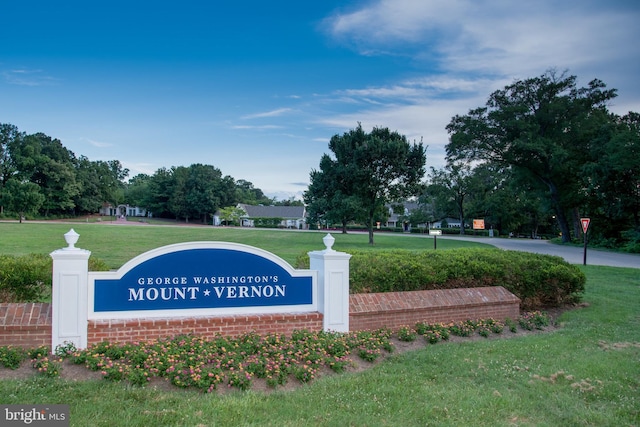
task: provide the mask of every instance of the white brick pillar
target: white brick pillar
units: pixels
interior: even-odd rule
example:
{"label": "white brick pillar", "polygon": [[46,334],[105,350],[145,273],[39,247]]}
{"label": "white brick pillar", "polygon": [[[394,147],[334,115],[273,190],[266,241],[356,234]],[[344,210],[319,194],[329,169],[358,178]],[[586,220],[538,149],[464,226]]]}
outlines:
{"label": "white brick pillar", "polygon": [[318,309],[323,315],[323,328],[326,331],[349,332],[349,262],[351,255],[346,253],[334,251],[331,247],[336,240],[328,233],[323,239],[326,250],[309,252],[310,262],[310,269],[318,271]]}
{"label": "white brick pillar", "polygon": [[80,236],[72,229],[64,237],[69,246],[55,251],[50,254],[53,260],[52,295],[52,352],[59,345],[66,343],[72,343],[79,349],[87,348],[88,312],[88,261],[91,251],[80,249],[74,246]]}

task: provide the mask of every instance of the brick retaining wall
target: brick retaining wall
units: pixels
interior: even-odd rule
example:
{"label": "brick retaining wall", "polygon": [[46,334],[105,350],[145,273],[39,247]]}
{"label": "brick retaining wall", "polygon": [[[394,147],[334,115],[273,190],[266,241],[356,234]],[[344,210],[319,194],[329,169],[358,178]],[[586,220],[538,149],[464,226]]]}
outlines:
{"label": "brick retaining wall", "polygon": [[458,289],[361,294],[350,295],[350,313],[349,322],[350,330],[372,330],[385,327],[393,329],[397,329],[402,326],[414,326],[417,322],[436,323],[445,323],[468,320],[475,320],[492,318],[498,320],[509,318],[516,320],[519,316],[519,299],[502,287],[483,287]]}
{"label": "brick retaining wall", "polygon": [[[350,295],[350,330],[378,329],[384,327],[396,329],[402,326],[414,326],[417,322],[444,323],[473,319],[517,319],[519,315],[519,299],[501,287],[486,287],[462,289]],[[271,314],[201,317],[191,317],[168,319],[146,319],[90,320],[88,326],[88,345],[105,340],[112,342],[133,342],[184,334],[211,336],[215,334],[236,335],[251,331],[262,333],[280,333],[288,335],[295,329],[318,331],[322,330],[323,317],[321,313],[290,313],[286,314]],[[18,304],[0,303],[0,346],[13,345],[30,348],[51,344],[51,305],[47,303],[26,303]]]}
{"label": "brick retaining wall", "polygon": [[0,303],[0,345],[5,346],[11,345],[18,346],[25,348],[34,348],[45,345],[50,347],[52,336],[52,313],[51,304],[47,303]]}
{"label": "brick retaining wall", "polygon": [[323,317],[321,313],[297,313],[199,317],[164,319],[130,319],[108,320],[90,320],[88,327],[88,344],[91,345],[106,340],[113,342],[128,342],[149,340],[173,336],[181,334],[191,334],[203,336],[213,336],[217,334],[230,335],[239,335],[246,332],[255,331],[262,334],[273,333],[279,333],[290,335],[295,329],[305,329],[313,331],[320,331],[323,327]]}

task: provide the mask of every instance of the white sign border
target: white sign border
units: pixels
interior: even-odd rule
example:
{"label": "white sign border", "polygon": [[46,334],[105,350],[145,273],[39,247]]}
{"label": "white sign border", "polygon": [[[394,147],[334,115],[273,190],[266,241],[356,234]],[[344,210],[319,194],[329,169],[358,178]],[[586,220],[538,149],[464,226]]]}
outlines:
{"label": "white sign border", "polygon": [[[275,314],[292,313],[308,313],[318,311],[318,272],[314,270],[295,269],[283,259],[268,251],[248,245],[230,242],[210,241],[200,241],[174,244],[156,248],[133,258],[116,271],[106,272],[88,272],[88,320],[105,320],[165,318],[169,319],[198,317]],[[253,254],[268,260],[281,267],[293,277],[312,277],[312,303],[295,305],[231,307],[187,309],[111,311],[95,312],[95,280],[119,280],[132,269],[145,262],[161,255],[195,249],[218,249],[238,251]]]}

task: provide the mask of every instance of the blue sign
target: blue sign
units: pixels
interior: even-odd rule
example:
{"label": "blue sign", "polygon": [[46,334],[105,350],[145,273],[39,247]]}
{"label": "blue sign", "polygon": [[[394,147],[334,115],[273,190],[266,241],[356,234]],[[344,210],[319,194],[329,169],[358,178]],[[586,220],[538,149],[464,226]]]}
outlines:
{"label": "blue sign", "polygon": [[94,312],[218,308],[303,305],[313,304],[313,279],[312,275],[300,276],[292,275],[287,269],[272,260],[254,253],[234,249],[212,248],[194,248],[161,254],[136,265],[118,279],[95,279]]}

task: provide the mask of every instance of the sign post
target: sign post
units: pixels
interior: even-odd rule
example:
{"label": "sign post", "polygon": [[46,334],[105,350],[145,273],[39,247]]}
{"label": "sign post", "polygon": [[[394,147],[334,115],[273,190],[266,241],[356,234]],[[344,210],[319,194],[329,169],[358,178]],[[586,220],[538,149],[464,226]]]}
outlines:
{"label": "sign post", "polygon": [[437,236],[442,234],[442,230],[436,229],[430,229],[429,232],[430,235],[433,235],[434,239],[434,250],[438,249],[437,248]]}
{"label": "sign post", "polygon": [[587,233],[590,223],[590,218],[581,218],[581,221],[584,238],[584,248],[583,261],[583,265],[586,265],[587,255]]}

